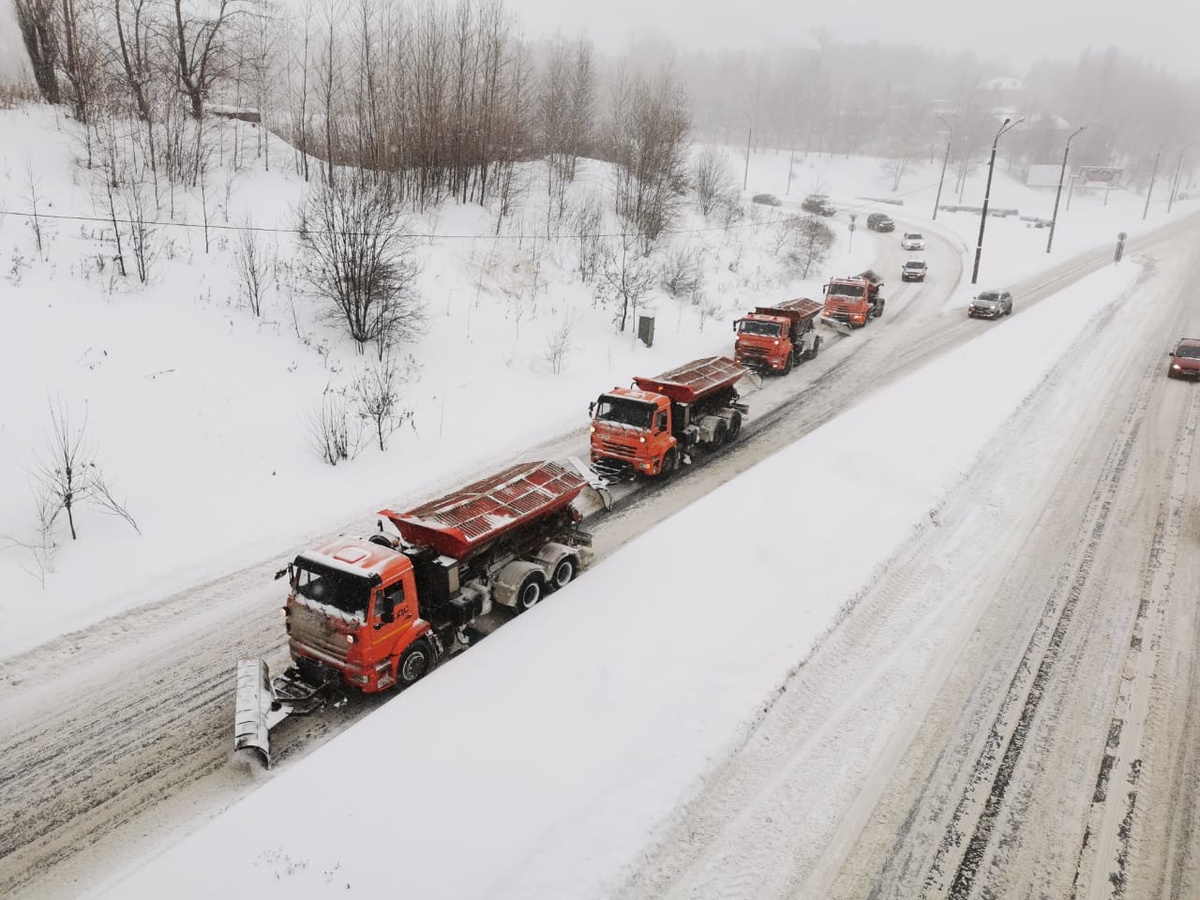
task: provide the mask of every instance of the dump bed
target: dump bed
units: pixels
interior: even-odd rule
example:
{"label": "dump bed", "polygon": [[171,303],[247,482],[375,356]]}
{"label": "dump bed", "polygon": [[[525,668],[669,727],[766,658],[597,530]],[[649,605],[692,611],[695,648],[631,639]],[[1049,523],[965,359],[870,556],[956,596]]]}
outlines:
{"label": "dump bed", "polygon": [[495,475],[405,513],[383,510],[378,514],[392,521],[407,544],[431,547],[441,554],[461,559],[468,557],[500,536],[559,511],[579,494],[587,482],[576,472],[555,462],[526,462],[511,467]]}
{"label": "dump bed", "polygon": [[689,404],[718,391],[732,386],[746,374],[747,369],[727,357],[709,357],[691,362],[653,378],[635,377],[634,382],[641,390],[666,396],[675,402]]}
{"label": "dump bed", "polygon": [[771,306],[759,306],[755,308],[755,314],[784,317],[794,321],[802,322],[810,320],[820,313],[823,307],[821,303],[810,299],[795,299]]}

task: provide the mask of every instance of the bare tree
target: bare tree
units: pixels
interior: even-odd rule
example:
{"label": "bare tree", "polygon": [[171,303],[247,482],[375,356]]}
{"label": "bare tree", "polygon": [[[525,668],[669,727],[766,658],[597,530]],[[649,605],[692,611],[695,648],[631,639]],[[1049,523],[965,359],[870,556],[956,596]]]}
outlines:
{"label": "bare tree", "polygon": [[72,540],[78,538],[75,512],[82,502],[91,501],[102,509],[120,515],[138,532],[137,525],[127,511],[115,498],[95,460],[95,454],[86,436],[86,414],[82,425],[73,426],[68,412],[61,401],[51,407],[51,432],[48,439],[46,453],[38,457],[35,473],[35,496],[39,497],[39,518],[45,529],[50,529],[60,510],[66,513]]}
{"label": "bare tree", "polygon": [[799,219],[795,229],[796,243],[788,255],[789,261],[799,269],[803,279],[807,279],[812,266],[819,266],[827,259],[834,242],[834,233],[819,216],[808,215]]}
{"label": "bare tree", "polygon": [[158,257],[159,247],[157,238],[158,228],[150,217],[149,202],[146,185],[141,182],[129,182],[124,185],[121,195],[130,229],[130,244],[139,280],[142,284],[148,283],[151,267]]}
{"label": "bare tree", "polygon": [[205,100],[214,82],[225,73],[226,57],[229,50],[225,42],[223,32],[230,18],[238,12],[240,0],[212,0],[216,7],[208,9],[209,15],[193,17],[185,13],[183,0],[172,0],[174,16],[173,50],[176,62],[174,74],[181,89],[188,99],[192,117],[197,120],[202,119]]}
{"label": "bare tree", "polygon": [[707,217],[717,210],[723,200],[735,193],[734,182],[724,155],[719,148],[710,145],[705,147],[700,153],[693,168],[693,182],[701,214]]}
{"label": "bare tree", "polygon": [[688,244],[673,246],[667,252],[660,266],[660,282],[664,290],[670,295],[675,298],[694,296],[703,282],[699,248]]}
{"label": "bare tree", "polygon": [[31,63],[35,80],[45,101],[56,105],[60,100],[60,92],[57,75],[58,47],[55,25],[55,0],[14,0],[18,26]]}
{"label": "bare tree", "polygon": [[247,218],[241,231],[235,249],[235,263],[242,293],[253,315],[261,317],[263,299],[269,282],[272,266],[266,251],[261,244],[251,219]]}
{"label": "bare tree", "polygon": [[617,319],[618,330],[624,333],[631,313],[635,315],[640,302],[650,291],[657,277],[657,273],[646,258],[640,255],[634,246],[637,241],[637,235],[625,234],[617,242],[617,246],[608,248],[599,272],[601,281],[621,304]]}
{"label": "bare tree", "polygon": [[34,234],[36,244],[39,254],[44,252],[42,223],[39,217],[39,207],[41,200],[41,177],[35,174],[32,158],[26,157],[25,164],[25,190],[24,199],[29,205],[31,213],[29,223]]}
{"label": "bare tree", "polygon": [[420,271],[412,238],[407,234],[390,180],[370,180],[362,174],[339,178],[335,184],[323,183],[310,189],[300,213],[300,230],[304,250],[298,266],[300,275],[314,293],[330,302],[333,316],[346,326],[352,339],[362,347],[369,341],[377,341],[381,360],[388,348],[415,335],[423,322],[422,302],[415,283]]}

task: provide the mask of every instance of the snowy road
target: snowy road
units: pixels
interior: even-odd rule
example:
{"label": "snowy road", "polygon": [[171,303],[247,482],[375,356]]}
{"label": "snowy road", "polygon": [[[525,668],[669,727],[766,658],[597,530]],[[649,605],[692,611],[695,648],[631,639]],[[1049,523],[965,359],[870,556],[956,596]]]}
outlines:
{"label": "snowy road", "polygon": [[1018,896],[1193,897],[1200,893],[1195,826],[1197,757],[1195,632],[1200,524],[1192,500],[1200,488],[1195,439],[1200,399],[1193,386],[1165,380],[1165,351],[1179,334],[1200,330],[1200,316],[1188,302],[1200,274],[1186,239],[1156,250],[1159,272],[1139,287],[1136,300],[1097,320],[902,557],[894,560],[834,634],[795,673],[746,744],[713,777],[627,886],[625,898],[982,897]]}
{"label": "snowy road", "polygon": [[[1124,320],[1098,323],[1072,368],[1057,372],[931,526],[801,669],[742,752],[730,760],[629,888],[629,896],[966,896],[988,885],[1002,892],[1046,884],[1051,876],[1102,889],[1117,864],[1130,884],[1159,875],[1161,892],[1188,896],[1193,796],[1170,786],[1196,770],[1194,724],[1163,718],[1190,705],[1192,612],[1176,599],[1194,595],[1196,573],[1179,550],[1198,530],[1182,512],[1197,411],[1189,385],[1164,384],[1160,376],[1168,340],[1191,325],[1184,303],[1200,272],[1186,270],[1186,252],[1159,240],[1154,299]],[[0,663],[0,787],[5,799],[0,829],[0,894],[45,897],[78,892],[190,829],[256,786],[254,771],[229,762],[233,664],[239,657],[263,655],[276,667],[284,655],[273,560]],[[663,488],[637,493],[594,525],[598,551],[608,552],[835,415],[864,395],[994,325],[942,310],[957,273],[958,252],[936,243],[926,256],[935,274],[928,285],[891,285],[885,319],[843,340],[830,340],[818,358],[752,396],[753,417],[738,445]],[[283,765],[383,701],[362,698],[346,709],[284,724],[274,741],[275,757]],[[1018,287],[1018,314],[1068,281],[1108,262],[1107,250]],[[1124,845],[1122,824],[1130,810],[1154,809],[1165,859]],[[877,705],[862,700],[913,681],[890,676],[896,666],[927,673],[921,691],[894,699],[892,723],[878,723]],[[1075,421],[1071,446],[1049,449],[1036,437],[1063,416]],[[534,450],[529,456],[581,454],[586,447],[583,429]],[[879,262],[886,272],[897,268],[899,253]],[[1060,816],[1080,827],[1059,829]]]}

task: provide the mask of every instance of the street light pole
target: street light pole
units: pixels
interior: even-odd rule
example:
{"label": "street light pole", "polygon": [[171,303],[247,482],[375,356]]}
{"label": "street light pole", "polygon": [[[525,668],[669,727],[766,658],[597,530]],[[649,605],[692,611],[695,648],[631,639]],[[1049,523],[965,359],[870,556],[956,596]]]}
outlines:
{"label": "street light pole", "polygon": [[945,124],[949,132],[938,188],[933,211],[932,219],[936,220],[948,159],[952,141],[953,133],[952,127],[939,115],[938,119]]}
{"label": "street light pole", "polygon": [[1020,118],[1014,121],[1008,116],[1003,122],[994,139],[990,155],[988,176],[985,189],[985,195],[981,213],[981,219],[971,283],[976,284],[979,270],[990,195],[990,189],[993,177],[994,163],[999,138],[1010,129],[1024,120]]}
{"label": "street light pole", "polygon": [[1154,162],[1143,213],[1143,221],[1146,220],[1152,192],[1159,162],[1161,154],[1161,147],[1157,153]]}
{"label": "street light pole", "polygon": [[1078,129],[1068,137],[1064,152],[1056,194],[1055,202],[1047,245],[1046,252],[1050,253],[1056,226],[1057,216],[1071,141],[1079,134],[1087,128],[1086,124]]}
{"label": "street light pole", "polygon": [[1176,171],[1172,180],[1167,208],[1167,212],[1170,213],[1175,198],[1177,193],[1181,177],[1182,165],[1185,153],[1190,147],[1195,146],[1196,141],[1181,148],[1177,165]]}

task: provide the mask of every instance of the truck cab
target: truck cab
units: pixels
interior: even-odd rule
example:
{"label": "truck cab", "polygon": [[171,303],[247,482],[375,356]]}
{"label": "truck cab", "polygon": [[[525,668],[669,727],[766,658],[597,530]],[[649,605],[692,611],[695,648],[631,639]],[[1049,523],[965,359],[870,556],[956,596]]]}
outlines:
{"label": "truck cab", "polygon": [[590,428],[591,462],[605,469],[606,465],[628,470],[628,474],[660,475],[665,464],[673,460],[678,465],[677,439],[672,433],[672,414],[669,398],[634,388],[618,388],[600,396],[592,407],[593,420]]}
{"label": "truck cab", "polygon": [[808,299],[786,301],[776,306],[759,306],[751,313],[735,321],[734,330],[737,335],[735,346],[735,361],[745,367],[788,375],[796,363],[816,357],[821,341],[813,326],[814,319],[822,310],[822,304]]}
{"label": "truck cab", "polygon": [[410,672],[397,671],[405,650],[430,632],[430,625],[420,617],[413,564],[402,552],[356,537],[340,537],[298,555],[288,567],[290,587],[284,611],[291,657],[307,682],[314,684],[340,684],[369,693],[385,690],[400,682],[415,681],[433,665],[432,647],[423,658],[410,662]]}
{"label": "truck cab", "polygon": [[738,435],[743,417],[749,408],[740,402],[734,385],[747,373],[745,367],[726,357],[710,357],[696,360],[653,378],[636,376],[631,388],[614,388],[590,404],[590,460],[593,469],[611,477],[668,476],[691,459],[686,455],[696,446],[714,452]]}
{"label": "truck cab", "polygon": [[855,276],[833,279],[825,287],[824,317],[857,328],[863,327],[873,318],[877,318],[883,314],[884,300],[878,295],[883,282],[875,272],[868,270]]}

